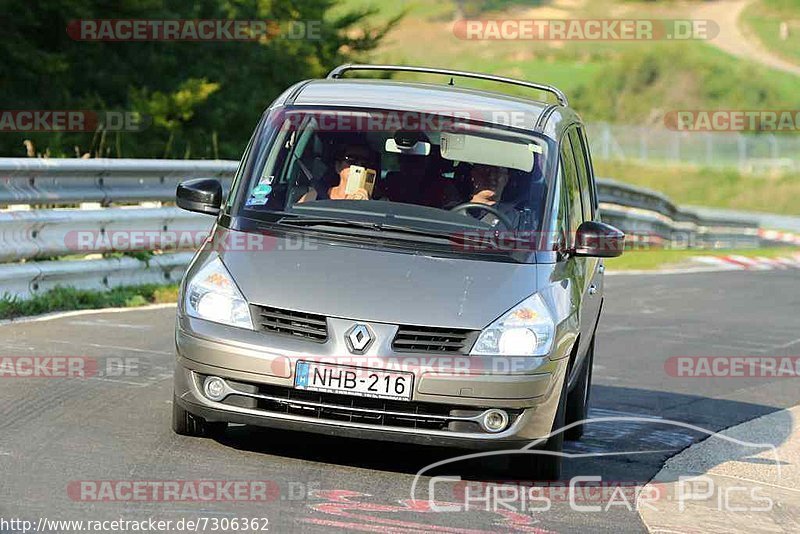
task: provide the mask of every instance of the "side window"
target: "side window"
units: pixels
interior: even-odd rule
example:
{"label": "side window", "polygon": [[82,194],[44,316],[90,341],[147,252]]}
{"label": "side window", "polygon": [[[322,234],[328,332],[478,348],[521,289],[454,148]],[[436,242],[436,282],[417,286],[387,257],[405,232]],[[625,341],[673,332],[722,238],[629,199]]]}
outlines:
{"label": "side window", "polygon": [[[304,175],[301,169],[301,165],[305,164],[308,169],[308,163],[304,160],[311,160],[308,156],[314,144],[315,130],[310,127],[292,133],[287,143],[289,151],[289,162],[286,166],[286,171],[279,181],[283,184],[287,183],[294,184],[301,180]],[[274,160],[263,167],[265,172],[274,165]],[[262,175],[262,179],[267,177]]]}
{"label": "side window", "polygon": [[593,206],[596,213],[599,205],[597,193],[597,185],[595,180],[595,176],[590,147],[586,135],[585,130],[582,126],[578,130],[581,143],[583,147],[587,165],[587,168],[589,172],[589,177],[591,189],[592,206]]}
{"label": "side window", "polygon": [[569,231],[567,247],[571,247],[574,242],[574,238],[579,225],[583,222],[583,214],[577,172],[572,147],[569,138],[566,134],[562,139],[561,150],[561,161],[563,184],[563,194],[565,195],[568,208]]}
{"label": "side window", "polygon": [[592,198],[590,169],[588,167],[583,144],[577,129],[570,129],[569,136],[575,158],[582,202],[583,214],[583,220],[588,221],[594,219],[594,204]]}
{"label": "side window", "polygon": [[568,217],[569,211],[563,181],[563,164],[559,164],[557,172],[557,177],[555,187],[554,199],[557,199],[557,210],[553,217],[553,222],[551,227],[555,228],[556,234],[552,240],[555,250],[563,250],[569,246],[568,239],[570,227]]}
{"label": "side window", "polygon": [[256,134],[254,133],[251,137],[241,158],[233,179],[232,181],[231,188],[227,198],[226,205],[227,209],[231,208],[239,190],[240,185],[244,179],[243,177],[246,164],[249,158],[251,150],[255,140]]}

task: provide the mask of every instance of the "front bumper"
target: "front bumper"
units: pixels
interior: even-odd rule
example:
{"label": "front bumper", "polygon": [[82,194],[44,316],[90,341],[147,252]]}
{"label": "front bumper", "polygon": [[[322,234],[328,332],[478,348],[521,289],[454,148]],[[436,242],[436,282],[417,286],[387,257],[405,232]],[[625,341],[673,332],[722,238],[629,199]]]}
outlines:
{"label": "front bumper", "polygon": [[[501,448],[518,447],[545,436],[551,431],[569,358],[526,359],[498,366],[489,359],[472,356],[430,356],[394,353],[386,344],[378,343],[365,355],[371,367],[380,367],[382,362],[407,363],[404,369],[414,372],[414,390],[411,402],[369,403],[369,407],[360,406],[361,397],[320,394],[318,398],[298,397],[293,387],[295,362],[311,357],[332,358],[329,363],[339,363],[335,354],[347,354],[342,348],[216,324],[179,315],[176,333],[175,401],[188,411],[211,421],[222,421],[340,436],[462,448]],[[511,417],[510,425],[502,432],[490,433],[464,421],[490,408],[507,410]],[[204,376],[218,376],[246,394],[232,397],[243,402],[212,401],[201,390]],[[330,319],[334,339],[352,323],[344,320]],[[371,325],[381,338],[392,339],[380,330],[389,325]],[[420,365],[421,356],[435,364]],[[566,349],[557,343],[556,353]]]}

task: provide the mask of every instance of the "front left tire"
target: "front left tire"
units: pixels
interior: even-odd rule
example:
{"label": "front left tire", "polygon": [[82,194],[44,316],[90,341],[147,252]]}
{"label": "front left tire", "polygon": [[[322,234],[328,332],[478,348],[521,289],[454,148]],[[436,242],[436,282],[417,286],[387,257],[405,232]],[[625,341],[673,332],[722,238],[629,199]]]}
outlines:
{"label": "front left tire", "polygon": [[567,376],[565,376],[562,387],[558,406],[552,427],[551,432],[556,432],[541,446],[534,449],[545,453],[528,453],[514,454],[510,456],[511,471],[515,477],[523,480],[550,481],[560,481],[562,473],[563,457],[562,453],[565,434],[561,430],[565,425],[567,409]]}
{"label": "front left tire", "polygon": [[[586,420],[589,414],[589,406],[592,377],[592,371],[595,348],[595,336],[591,341],[585,357],[575,385],[567,396],[566,407],[566,425],[575,423]],[[582,437],[585,429],[585,423],[580,423],[571,427],[564,432],[565,439],[572,441],[577,441]]]}

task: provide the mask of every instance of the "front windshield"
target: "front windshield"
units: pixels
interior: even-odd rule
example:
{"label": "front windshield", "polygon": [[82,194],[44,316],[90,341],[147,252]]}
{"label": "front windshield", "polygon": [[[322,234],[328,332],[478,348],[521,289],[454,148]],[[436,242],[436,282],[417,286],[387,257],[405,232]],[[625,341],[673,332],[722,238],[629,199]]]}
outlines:
{"label": "front windshield", "polygon": [[250,175],[241,186],[238,216],[272,221],[288,215],[351,221],[389,223],[393,226],[431,232],[455,232],[467,230],[540,231],[549,183],[544,177],[548,144],[544,138],[505,129],[483,126],[453,119],[415,123],[416,128],[409,128],[400,117],[393,121],[389,112],[295,109],[275,112],[267,118],[267,126],[276,129],[273,140],[250,155],[255,160]]}

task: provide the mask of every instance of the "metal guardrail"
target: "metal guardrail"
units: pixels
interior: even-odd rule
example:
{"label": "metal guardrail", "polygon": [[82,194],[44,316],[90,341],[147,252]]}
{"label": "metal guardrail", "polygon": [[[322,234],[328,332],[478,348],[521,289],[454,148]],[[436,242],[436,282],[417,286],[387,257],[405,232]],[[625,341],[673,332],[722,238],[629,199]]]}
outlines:
{"label": "metal guardrail", "polygon": [[679,207],[662,193],[608,179],[597,179],[601,215],[604,220],[618,227],[631,237],[631,245],[638,241],[648,245],[661,245],[669,243],[673,248],[754,248],[762,244],[758,232],[760,225],[757,217],[748,217],[741,213],[734,217],[727,217],[717,213],[700,215],[696,208]]}
{"label": "metal guardrail", "polygon": [[598,190],[598,200],[602,203],[614,204],[656,212],[673,219],[678,212],[677,206],[665,195],[658,192],[605,178],[598,178],[597,182]]}
{"label": "metal guardrail", "polygon": [[133,203],[145,201],[173,201],[176,185],[183,180],[200,177],[215,178],[228,182],[238,166],[238,162],[225,160],[208,161],[204,160],[87,159],[0,158],[0,205],[20,204],[57,206],[88,202],[96,202],[106,205],[117,203]]}
{"label": "metal guardrail", "polygon": [[110,252],[122,250],[166,250],[187,249],[200,244],[212,225],[213,219],[204,215],[188,212],[176,207],[156,208],[114,208],[83,210],[54,209],[0,212],[0,263],[36,258]]}
{"label": "metal guardrail", "polygon": [[[0,158],[0,207],[22,204],[34,209],[0,211],[0,263],[0,292],[25,298],[60,285],[97,289],[129,284],[178,281],[192,254],[189,250],[200,244],[213,223],[211,218],[170,207],[119,206],[147,201],[172,201],[177,183],[190,178],[213,177],[222,180],[227,189],[238,164],[234,161],[106,160]],[[676,247],[753,247],[759,245],[759,222],[738,213],[736,217],[701,213],[676,206],[664,194],[612,180],[598,179],[598,187],[602,218],[624,230],[635,244],[643,240],[649,245],[671,244]],[[68,256],[84,256],[131,249],[166,251],[143,262],[132,257],[45,261],[29,261]],[[140,237],[141,243],[118,243],[116,235]],[[108,207],[96,209],[74,209],[77,204],[95,202]],[[188,245],[185,236],[193,236]]]}
{"label": "metal guardrail", "polygon": [[114,287],[155,283],[162,284],[179,282],[186,267],[193,256],[194,252],[182,252],[155,256],[146,262],[129,257],[90,260],[31,262],[0,265],[0,278],[2,278],[2,292],[23,299],[60,286],[68,286],[84,289],[106,289]]}

